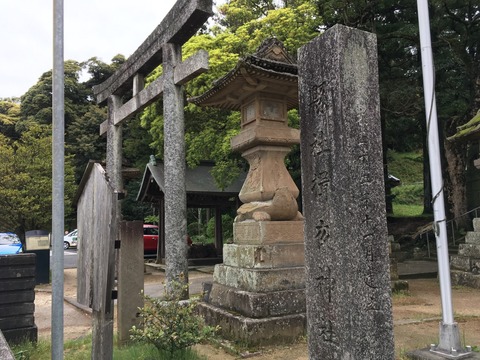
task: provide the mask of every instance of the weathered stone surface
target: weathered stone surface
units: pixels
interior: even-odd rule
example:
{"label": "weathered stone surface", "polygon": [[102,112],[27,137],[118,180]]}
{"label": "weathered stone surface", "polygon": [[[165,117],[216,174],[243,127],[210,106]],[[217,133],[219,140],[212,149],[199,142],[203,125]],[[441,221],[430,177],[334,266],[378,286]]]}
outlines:
{"label": "weathered stone surface", "polygon": [[275,191],[272,199],[263,201],[254,201],[243,204],[237,211],[237,215],[234,222],[240,222],[249,220],[260,221],[287,221],[294,220],[296,221],[303,220],[303,216],[298,212],[298,204],[296,199],[288,188],[287,186],[282,187],[277,187]]}
{"label": "weathered stone surface", "polygon": [[305,314],[299,314],[277,317],[272,317],[260,319],[254,319],[236,315],[205,303],[200,303],[198,309],[199,313],[204,317],[207,324],[220,326],[220,334],[225,338],[250,344],[251,346],[273,344],[283,344],[305,335]]}
{"label": "weathered stone surface", "polygon": [[399,279],[398,268],[398,264],[396,259],[392,258],[391,257],[390,266],[390,278],[392,281],[397,280]]}
{"label": "weathered stone surface", "polygon": [[303,228],[304,226],[303,221],[291,221],[271,222],[267,221],[261,222],[250,222],[234,223],[234,243],[244,245],[282,244],[283,243],[303,243]]}
{"label": "weathered stone surface", "polygon": [[298,267],[274,269],[250,269],[240,268],[223,265],[216,265],[213,276],[214,282],[242,290],[254,292],[264,292],[294,289],[300,289],[305,287],[305,271],[304,267]]}
{"label": "weathered stone surface", "polygon": [[1,329],[0,331],[0,359],[5,360],[15,360],[15,358],[13,354],[10,349],[10,348],[3,335]]}
{"label": "weathered stone surface", "polygon": [[470,258],[462,256],[456,255],[452,255],[450,258],[450,265],[451,269],[466,271],[471,271],[471,263]]}
{"label": "weathered stone surface", "polygon": [[271,39],[263,44],[256,54],[241,60],[233,72],[221,79],[198,101],[205,104],[232,109],[241,110],[241,130],[239,135],[232,139],[232,148],[249,161],[250,169],[238,198],[244,203],[238,210],[234,225],[233,244],[224,246],[224,264],[215,266],[212,286],[201,308],[209,323],[221,326],[223,336],[252,345],[267,343],[281,343],[293,341],[305,332],[305,281],[303,227],[303,217],[298,210],[297,198],[299,191],[285,166],[284,159],[290,150],[290,146],[299,142],[299,131],[288,127],[287,111],[295,106],[298,98],[296,66],[288,56],[282,44],[277,39]]}
{"label": "weathered stone surface", "polygon": [[278,291],[266,293],[257,293],[240,290],[219,284],[215,284],[210,293],[208,302],[212,305],[231,311],[238,313],[243,316],[254,318],[263,318],[275,316],[280,316],[292,314],[305,314],[305,290],[301,289]]}
{"label": "weathered stone surface", "polygon": [[460,244],[459,246],[458,255],[469,257],[480,258],[480,245],[470,244]]}
{"label": "weathered stone surface", "polygon": [[291,244],[257,245],[249,245],[227,244],[223,246],[224,265],[236,267],[251,268],[266,268],[296,267],[304,265],[304,244],[297,243]]}
{"label": "weathered stone surface", "polygon": [[340,25],[336,25],[299,50],[299,74],[303,201],[305,218],[305,249],[309,355],[311,359],[385,360],[394,358],[394,351],[388,247],[385,207],[378,83],[376,39],[374,35]]}
{"label": "weathered stone surface", "polygon": [[480,232],[480,218],[474,218],[472,222],[473,223],[473,227],[475,232]]}
{"label": "weathered stone surface", "polygon": [[452,270],[451,273],[452,284],[470,287],[480,289],[480,275],[476,275],[472,273],[468,272],[458,271]]}
{"label": "weathered stone surface", "polygon": [[467,232],[466,236],[465,237],[465,242],[468,244],[472,244],[480,246],[480,232]]}

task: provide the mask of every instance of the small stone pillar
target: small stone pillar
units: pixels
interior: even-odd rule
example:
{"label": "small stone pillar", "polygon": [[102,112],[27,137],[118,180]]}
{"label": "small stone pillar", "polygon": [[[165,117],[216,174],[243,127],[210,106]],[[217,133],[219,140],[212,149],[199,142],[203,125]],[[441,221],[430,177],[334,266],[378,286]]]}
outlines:
{"label": "small stone pillar", "polygon": [[286,52],[281,43],[274,39],[268,39],[259,49],[257,53],[241,60],[235,70],[219,81],[217,86],[193,101],[203,105],[214,104],[219,107],[234,108],[241,111],[241,131],[231,142],[233,150],[240,152],[249,163],[250,169],[239,196],[243,204],[238,210],[234,225],[233,244],[225,244],[223,251],[224,263],[215,267],[213,286],[200,308],[208,323],[220,325],[223,336],[252,345],[272,343],[282,343],[294,340],[305,333],[305,283],[303,225],[303,217],[298,210],[297,199],[299,191],[285,166],[284,159],[292,146],[300,141],[299,131],[288,127],[287,110],[297,106],[298,98],[296,66]]}

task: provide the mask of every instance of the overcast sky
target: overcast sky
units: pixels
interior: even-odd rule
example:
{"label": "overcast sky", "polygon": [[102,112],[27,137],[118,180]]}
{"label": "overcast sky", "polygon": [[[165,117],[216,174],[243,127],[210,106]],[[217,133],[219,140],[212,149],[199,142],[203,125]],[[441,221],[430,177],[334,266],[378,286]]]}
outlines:
{"label": "overcast sky", "polygon": [[[64,0],[64,60],[84,61],[95,56],[107,63],[117,54],[122,54],[128,57],[134,52],[161,21],[176,1],[174,0]],[[36,83],[41,75],[53,68],[53,0],[0,0],[0,98],[21,96]]]}

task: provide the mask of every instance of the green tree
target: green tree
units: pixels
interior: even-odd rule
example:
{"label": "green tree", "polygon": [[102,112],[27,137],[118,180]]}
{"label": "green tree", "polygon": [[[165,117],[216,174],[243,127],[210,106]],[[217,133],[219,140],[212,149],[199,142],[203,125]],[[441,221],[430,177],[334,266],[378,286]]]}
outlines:
{"label": "green tree", "polygon": [[[50,230],[51,226],[52,188],[52,158],[51,154],[52,144],[52,139],[50,127],[46,125],[33,124],[21,135],[20,139],[13,141],[0,133],[0,228],[4,231],[14,231],[21,235],[27,230],[38,229]],[[65,213],[68,218],[72,210],[72,201],[75,190],[73,171],[73,167],[69,158],[65,160]]]}
{"label": "green tree", "polygon": [[[214,80],[224,75],[233,68],[241,57],[254,53],[263,40],[270,37],[275,37],[282,41],[290,53],[295,54],[299,47],[317,35],[323,20],[317,15],[315,6],[309,1],[284,2],[283,6],[275,5],[279,2],[271,1],[256,2],[246,0],[230,1],[219,9],[222,17],[220,24],[228,27],[213,26],[208,33],[202,33],[190,39],[183,47],[184,59],[200,49],[209,51],[209,72],[189,82],[186,88],[187,97],[199,95],[211,87]],[[239,154],[232,153],[230,147],[230,139],[237,134],[240,128],[240,114],[216,109],[202,109],[190,104],[185,109],[186,130],[187,162],[189,166],[196,166],[200,160],[214,160],[216,164],[213,173],[218,185],[224,188],[238,173],[239,167],[245,165]],[[155,152],[158,158],[163,159],[163,127],[162,104],[160,102],[149,107],[142,115],[142,126],[149,128],[152,135]],[[149,80],[153,80],[160,73],[154,73]],[[285,3],[296,3],[291,7],[286,7]]]}
{"label": "green tree", "polygon": [[[386,147],[402,151],[421,148],[426,133],[421,72],[420,51],[416,2],[412,0],[403,1],[391,0],[358,2],[350,0],[317,1],[319,12],[323,14],[327,27],[340,23],[376,33],[378,38],[379,65],[382,117],[385,124]],[[444,139],[455,132],[457,127],[472,118],[479,105],[479,59],[478,48],[480,32],[480,5],[476,1],[435,0],[430,3],[432,45],[435,64],[437,103],[441,133]],[[443,153],[446,165],[446,180],[449,200],[453,215],[458,216],[466,211],[467,206],[465,192],[465,146],[460,143],[452,143],[445,141]],[[428,159],[426,151],[423,158]]]}
{"label": "green tree", "polygon": [[18,134],[15,130],[16,124],[20,118],[20,105],[10,99],[0,99],[0,133],[11,139],[17,138]]}

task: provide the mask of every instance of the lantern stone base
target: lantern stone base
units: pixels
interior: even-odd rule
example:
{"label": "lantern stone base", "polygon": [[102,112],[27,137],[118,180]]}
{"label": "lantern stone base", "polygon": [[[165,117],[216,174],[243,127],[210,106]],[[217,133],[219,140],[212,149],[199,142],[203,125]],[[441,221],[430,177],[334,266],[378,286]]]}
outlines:
{"label": "lantern stone base", "polygon": [[222,337],[253,345],[276,344],[294,341],[305,334],[306,324],[305,273],[304,262],[303,221],[251,222],[234,223],[234,243],[224,245],[224,264],[215,266],[213,283],[205,284],[204,302],[200,304],[199,311],[209,325],[220,325]]}
{"label": "lantern stone base", "polygon": [[298,314],[256,319],[242,316],[211,305],[207,303],[200,303],[198,309],[199,313],[203,316],[208,325],[220,325],[220,335],[224,338],[243,343],[249,346],[277,344],[283,344],[294,341],[306,334],[306,318],[305,314]]}

